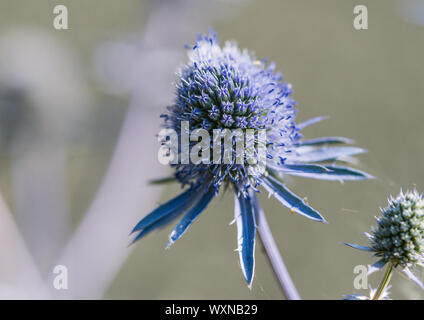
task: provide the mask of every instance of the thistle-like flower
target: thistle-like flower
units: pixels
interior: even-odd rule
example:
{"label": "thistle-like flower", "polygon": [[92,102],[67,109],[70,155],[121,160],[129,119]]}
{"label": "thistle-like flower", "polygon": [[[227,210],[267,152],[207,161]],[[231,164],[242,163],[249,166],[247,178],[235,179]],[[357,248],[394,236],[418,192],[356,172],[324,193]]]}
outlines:
{"label": "thistle-like flower", "polygon": [[[162,205],[142,219],[132,230],[137,233],[134,242],[152,230],[168,223],[181,214],[186,213],[170,234],[168,246],[180,238],[187,229],[217,194],[221,186],[233,190],[235,195],[235,220],[238,231],[238,249],[242,271],[249,287],[252,283],[254,272],[254,253],[257,216],[260,209],[256,194],[260,185],[291,211],[320,222],[325,221],[321,214],[288,189],[280,180],[283,174],[326,180],[360,180],[372,177],[368,174],[351,168],[333,164],[338,159],[349,160],[351,156],[362,153],[364,149],[348,146],[328,146],[333,144],[352,143],[349,139],[338,137],[326,137],[304,141],[300,132],[302,128],[325,119],[321,116],[296,125],[295,118],[295,102],[290,96],[292,92],[291,85],[282,81],[282,75],[274,70],[276,65],[257,60],[248,50],[241,51],[234,42],[228,42],[221,48],[214,32],[199,37],[194,47],[188,50],[189,61],[179,72],[176,87],[176,96],[173,104],[164,115],[164,129],[177,132],[177,139],[167,140],[182,142],[175,149],[174,159],[180,160],[170,164],[176,170],[173,179],[188,187],[186,191]],[[221,149],[216,132],[227,130],[234,134],[229,150],[223,150],[227,161],[208,161],[210,154],[216,152],[216,144]],[[198,162],[189,161],[186,151],[196,146],[191,138],[185,140],[184,135],[199,136],[201,131],[213,147],[202,149],[202,156]],[[254,146],[240,158],[236,143],[241,141]],[[260,133],[266,133],[266,139],[261,138]],[[249,130],[256,134],[247,135]]]}
{"label": "thistle-like flower", "polygon": [[408,277],[419,285],[424,290],[424,285],[413,273],[411,269],[417,266],[424,267],[424,198],[415,190],[404,193],[401,191],[397,198],[390,197],[388,201],[388,206],[381,209],[381,215],[375,218],[377,226],[372,228],[371,234],[365,233],[370,241],[370,246],[362,246],[355,244],[346,244],[354,248],[375,253],[373,254],[380,259],[370,267],[370,272],[381,269],[389,263],[391,267],[401,269]]}

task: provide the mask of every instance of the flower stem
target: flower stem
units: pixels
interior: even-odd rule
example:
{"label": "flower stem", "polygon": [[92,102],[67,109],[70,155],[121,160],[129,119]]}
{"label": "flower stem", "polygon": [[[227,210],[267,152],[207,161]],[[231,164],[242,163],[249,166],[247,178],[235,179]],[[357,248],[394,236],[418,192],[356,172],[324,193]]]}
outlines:
{"label": "flower stem", "polygon": [[259,210],[258,217],[258,223],[257,227],[259,234],[261,240],[264,246],[269,261],[273,268],[275,274],[281,286],[282,291],[288,300],[299,300],[301,299],[285,265],[271,232],[265,216],[263,210]]}
{"label": "flower stem", "polygon": [[392,263],[389,262],[387,265],[383,278],[372,300],[379,300],[382,294],[385,290],[389,283],[391,278],[393,267]]}

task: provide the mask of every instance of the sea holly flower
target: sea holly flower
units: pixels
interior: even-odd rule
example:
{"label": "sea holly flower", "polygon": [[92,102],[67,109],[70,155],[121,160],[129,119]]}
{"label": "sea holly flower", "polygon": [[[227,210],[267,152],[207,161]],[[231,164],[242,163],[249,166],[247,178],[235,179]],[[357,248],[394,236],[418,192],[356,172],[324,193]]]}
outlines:
{"label": "sea holly flower", "polygon": [[[350,146],[331,146],[336,144],[351,143],[349,139],[338,137],[327,137],[310,140],[302,139],[301,130],[311,124],[321,121],[324,117],[315,118],[299,124],[295,122],[296,111],[295,102],[291,97],[292,85],[282,81],[282,75],[275,71],[275,64],[257,60],[254,55],[246,50],[240,50],[234,42],[228,42],[221,48],[214,32],[199,37],[194,47],[188,50],[189,61],[178,73],[175,101],[164,115],[164,129],[176,131],[178,138],[170,141],[182,141],[177,147],[173,146],[178,162],[169,164],[175,171],[173,178],[187,189],[179,195],[163,204],[143,218],[133,229],[136,241],[151,231],[168,223],[184,214],[169,236],[168,247],[181,237],[222,188],[233,190],[235,199],[235,220],[238,232],[238,249],[242,271],[249,287],[252,283],[254,272],[254,254],[257,219],[260,207],[256,194],[262,187],[292,211],[316,221],[325,222],[323,216],[285,186],[281,180],[286,174],[309,178],[338,181],[368,179],[372,176],[358,170],[335,164],[335,161],[362,153],[366,150]],[[218,139],[215,132],[225,129],[236,133],[227,151],[228,161],[208,161],[206,156],[199,162],[191,163],[186,152],[195,146],[195,142],[183,137],[188,134],[197,134],[203,129],[212,146],[207,154],[213,154]],[[236,146],[243,139],[254,148],[247,148],[240,159]],[[247,135],[249,130],[256,134]]]}
{"label": "sea holly flower", "polygon": [[424,290],[424,286],[420,279],[412,272],[413,267],[424,267],[424,197],[415,190],[404,193],[401,191],[397,198],[390,197],[388,201],[388,206],[381,209],[381,215],[375,218],[377,226],[372,228],[371,234],[365,233],[370,242],[369,246],[345,243],[354,248],[365,251],[372,252],[379,260],[371,266],[369,272],[373,272],[387,266],[386,276],[390,279],[391,269],[399,269]]}

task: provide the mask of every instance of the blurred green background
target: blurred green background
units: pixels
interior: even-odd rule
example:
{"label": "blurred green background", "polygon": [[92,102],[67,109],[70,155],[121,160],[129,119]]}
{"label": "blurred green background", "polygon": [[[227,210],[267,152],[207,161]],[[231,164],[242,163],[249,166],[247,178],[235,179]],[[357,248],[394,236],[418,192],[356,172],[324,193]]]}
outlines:
{"label": "blurred green background", "polygon": [[[385,206],[387,196],[416,185],[419,191],[424,191],[424,145],[422,124],[424,117],[424,28],[406,18],[402,6],[411,2],[382,0],[364,1],[249,0],[232,2],[223,0],[215,2],[213,14],[187,33],[189,37],[182,43],[170,43],[170,48],[184,54],[183,43],[193,43],[196,34],[213,26],[221,40],[237,40],[240,46],[254,51],[259,58],[266,57],[276,62],[286,81],[292,83],[299,110],[298,119],[303,120],[320,115],[327,115],[330,119],[304,130],[305,137],[344,136],[354,139],[357,145],[370,151],[361,157],[357,167],[379,177],[374,181],[338,183],[297,178],[287,181],[293,190],[307,198],[309,203],[326,217],[330,224],[319,224],[290,213],[275,200],[262,196],[262,204],[283,257],[302,297],[308,299],[339,299],[344,295],[362,291],[353,289],[354,265],[367,265],[373,261],[369,255],[342,245],[344,241],[365,244],[366,238],[360,233],[369,230],[380,207]],[[67,0],[59,1],[69,9],[69,30],[57,31],[52,26],[54,1],[2,0],[0,4],[0,36],[15,29],[41,30],[62,43],[78,65],[78,78],[83,79],[83,88],[90,97],[90,107],[84,110],[67,133],[56,141],[70,144],[67,159],[71,220],[74,229],[89,205],[108,166],[130,98],[130,93],[117,94],[104,90],[93,75],[93,54],[101,44],[112,39],[126,38],[128,34],[143,35],[154,1],[106,0],[99,1]],[[164,250],[170,228],[153,233],[138,243],[104,295],[108,299],[284,299],[259,243],[257,246],[255,279],[251,291],[247,287],[241,274],[236,251],[236,229],[228,224],[233,219],[233,198],[228,194],[214,201],[184,236],[169,250]],[[13,212],[14,204],[12,200],[10,143],[19,127],[11,124],[3,135],[10,137],[2,145],[0,161],[0,187]],[[416,285],[396,274],[393,279],[392,299],[419,299],[424,297]],[[356,31],[353,27],[353,6],[364,3],[368,8],[369,30]],[[36,120],[25,109],[16,122],[28,127]],[[178,192],[178,186],[165,187],[159,200],[163,201]],[[187,8],[189,17],[197,18],[205,10],[199,5]],[[376,288],[382,274],[370,275],[370,283]],[[152,137],[140,137],[140,149],[146,139],[156,140],[152,131]],[[4,129],[10,120],[5,116],[0,121]]]}

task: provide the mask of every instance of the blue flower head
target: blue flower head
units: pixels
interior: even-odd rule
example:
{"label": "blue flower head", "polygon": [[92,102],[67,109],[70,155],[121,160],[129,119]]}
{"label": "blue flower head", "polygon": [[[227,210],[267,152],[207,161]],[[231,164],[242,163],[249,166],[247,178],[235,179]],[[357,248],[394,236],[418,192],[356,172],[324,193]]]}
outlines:
{"label": "blue flower head", "polygon": [[389,197],[388,206],[381,209],[381,215],[376,218],[377,227],[372,228],[371,234],[365,233],[370,242],[370,246],[362,246],[355,244],[345,244],[357,249],[371,252],[380,259],[372,265],[370,271],[375,271],[380,269],[389,263],[395,268],[399,268],[412,280],[424,289],[422,282],[412,273],[411,269],[417,267],[424,267],[424,197],[415,190],[404,193],[401,191],[397,198]]}
{"label": "blue flower head", "polygon": [[[134,242],[155,228],[164,225],[181,215],[185,214],[170,234],[168,246],[178,240],[191,224],[217,194],[222,186],[232,190],[235,195],[235,219],[238,231],[238,248],[242,270],[246,280],[251,286],[254,270],[254,251],[257,213],[260,209],[256,194],[261,186],[292,211],[317,221],[325,221],[321,214],[312,208],[300,197],[291,192],[281,181],[283,174],[328,180],[360,180],[370,178],[369,174],[350,168],[334,164],[335,160],[341,159],[348,160],[350,156],[364,152],[363,149],[347,146],[329,146],[344,143],[351,143],[349,139],[338,137],[328,137],[309,140],[304,140],[300,132],[304,127],[324,119],[320,117],[299,124],[295,123],[296,103],[291,97],[292,89],[291,85],[282,81],[282,74],[275,71],[275,64],[257,60],[254,55],[246,50],[240,50],[235,42],[228,42],[220,47],[215,33],[211,32],[206,35],[200,36],[193,48],[188,51],[189,62],[179,71],[176,87],[175,101],[164,116],[164,128],[176,131],[180,142],[183,134],[191,134],[200,129],[206,130],[209,134],[211,145],[217,141],[213,134],[217,130],[228,130],[241,133],[252,131],[257,133],[249,138],[254,148],[252,152],[247,152],[241,159],[237,157],[236,142],[244,139],[242,135],[236,134],[230,148],[230,161],[222,163],[208,162],[192,163],[180,162],[171,164],[175,171],[174,178],[188,189],[175,198],[162,205],[142,219],[132,231],[137,233]],[[195,145],[190,140],[178,146],[177,152],[181,159],[184,150]],[[259,132],[263,132],[267,135],[265,141],[259,137]],[[184,122],[189,124],[188,128],[183,126]],[[261,149],[263,157],[258,157]],[[249,140],[246,134],[246,145]]]}

